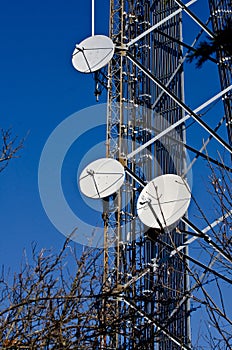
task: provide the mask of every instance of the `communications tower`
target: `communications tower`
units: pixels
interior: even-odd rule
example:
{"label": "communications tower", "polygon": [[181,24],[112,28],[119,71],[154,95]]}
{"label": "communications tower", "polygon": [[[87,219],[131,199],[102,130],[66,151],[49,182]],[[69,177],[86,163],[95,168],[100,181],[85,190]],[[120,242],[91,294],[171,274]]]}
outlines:
{"label": "communications tower", "polygon": [[[228,282],[228,278],[190,256],[188,250],[189,244],[200,238],[222,257],[231,263],[231,259],[218,244],[212,241],[206,233],[212,229],[210,224],[202,231],[188,219],[187,209],[191,195],[189,171],[199,156],[223,168],[223,164],[203,153],[211,138],[231,154],[231,148],[217,132],[223,122],[220,122],[213,130],[198,112],[220,98],[224,98],[229,137],[231,141],[231,99],[227,97],[230,90],[230,71],[227,66],[219,66],[221,77],[222,91],[193,111],[185,102],[184,89],[184,61],[202,33],[213,34],[206,25],[191,12],[190,8],[194,0],[184,4],[179,0],[110,0],[110,19],[109,38],[93,36],[75,47],[73,58],[75,68],[88,73],[95,72],[96,88],[95,93],[98,97],[101,86],[107,87],[107,116],[106,157],[109,161],[101,159],[86,168],[80,177],[80,186],[84,193],[93,198],[103,199],[104,250],[102,298],[97,305],[99,311],[102,330],[99,334],[97,349],[125,349],[170,350],[191,349],[190,315],[191,311],[190,304],[191,290],[199,289],[206,273],[212,273]],[[185,122],[190,119],[210,135],[199,151],[187,145]],[[182,34],[182,17],[184,11],[201,30],[192,45],[184,44]],[[218,14],[224,14],[228,11],[215,6],[215,2],[209,0],[214,29],[219,25]],[[201,277],[196,277],[189,266],[189,261],[204,270]],[[195,152],[196,157],[189,167],[187,149]],[[211,251],[206,250],[212,267]],[[195,283],[191,289],[189,283],[190,276]],[[227,61],[227,56],[220,56],[220,61]],[[190,232],[197,237],[190,238],[186,235]],[[217,219],[213,225],[220,223],[223,219]],[[103,71],[103,67],[108,63],[107,71]],[[196,200],[196,207],[202,212]]]}
{"label": "communications tower", "polygon": [[[190,338],[188,298],[182,304],[178,303],[187,290],[188,278],[185,267],[186,263],[177,256],[168,258],[172,244],[179,246],[184,243],[185,237],[173,230],[152,229],[143,225],[137,216],[136,205],[143,186],[154,178],[167,173],[183,175],[186,164],[185,150],[181,142],[185,140],[184,124],[182,124],[171,133],[134,155],[134,151],[153,137],[183,117],[183,109],[156,84],[153,78],[157,79],[182,101],[184,101],[184,94],[182,61],[183,57],[181,44],[182,38],[182,30],[180,6],[174,1],[150,1],[146,0],[134,1],[125,0],[119,1],[111,0],[110,21],[110,36],[116,45],[114,58],[109,65],[108,111],[107,120],[107,157],[118,159],[127,169],[125,184],[116,198],[110,197],[104,213],[106,233],[106,246],[115,244],[105,252],[105,287],[114,290],[116,297],[112,300],[117,318],[121,321],[119,329],[102,345],[117,349],[174,349],[189,348]],[[149,30],[158,23],[155,30]]]}

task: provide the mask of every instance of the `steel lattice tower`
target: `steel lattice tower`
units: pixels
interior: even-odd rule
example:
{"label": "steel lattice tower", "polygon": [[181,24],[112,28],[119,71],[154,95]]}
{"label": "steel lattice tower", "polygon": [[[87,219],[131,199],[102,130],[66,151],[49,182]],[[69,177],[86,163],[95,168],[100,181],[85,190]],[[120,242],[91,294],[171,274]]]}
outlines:
{"label": "steel lattice tower", "polygon": [[[182,245],[185,237],[175,230],[169,232],[146,228],[136,216],[136,205],[142,186],[155,177],[165,173],[183,174],[185,167],[185,152],[180,141],[185,140],[183,124],[157,142],[134,156],[128,157],[138,145],[142,145],[152,137],[183,117],[183,110],[155,84],[149,74],[154,76],[183,102],[184,98],[182,60],[182,49],[180,45],[182,38],[182,25],[180,12],[166,21],[155,31],[133,42],[133,39],[138,37],[156,23],[172,14],[180,8],[175,1],[129,0],[111,0],[110,19],[110,36],[116,45],[116,52],[109,66],[107,128],[107,157],[118,159],[127,169],[125,184],[118,195],[110,197],[104,204],[103,215],[105,230],[104,277],[104,292],[113,291],[110,308],[103,299],[103,317],[106,324],[109,314],[120,321],[101,341],[101,349],[158,349],[162,350],[189,349],[190,338],[188,304],[188,298],[179,303],[188,288],[188,277],[186,271],[186,262],[176,257],[168,258],[172,246]],[[171,37],[178,40],[173,41]]]}
{"label": "steel lattice tower", "polygon": [[[231,285],[229,265],[232,261],[230,247],[231,210],[228,206],[229,187],[223,172],[231,173],[232,169],[222,159],[220,152],[232,154],[232,149],[219,129],[225,121],[231,143],[231,58],[226,48],[217,44],[217,35],[230,21],[229,1],[209,1],[211,16],[205,23],[188,8],[197,0],[191,0],[185,4],[180,0],[110,0],[110,11],[109,36],[94,36],[94,0],[92,0],[92,36],[76,44],[72,57],[74,68],[81,72],[94,74],[96,85],[95,93],[97,100],[103,89],[107,90],[106,131],[106,157],[98,159],[85,167],[79,178],[80,191],[89,198],[99,200],[103,204],[101,228],[104,236],[98,257],[103,254],[103,265],[99,266],[98,293],[94,295],[91,283],[91,313],[89,322],[90,332],[87,336],[87,341],[94,336],[94,349],[143,350],[190,350],[199,339],[195,331],[191,341],[190,314],[200,308],[205,308],[208,316],[205,326],[200,332],[208,332],[207,321],[211,322],[224,341],[231,323],[223,307],[218,306],[211,295],[213,285],[219,293],[218,302],[222,304],[222,288],[218,283],[218,278]],[[212,73],[219,69],[221,90],[212,96],[212,91],[207,91],[207,99],[202,103],[200,95],[205,80],[215,83]],[[205,61],[216,64],[214,69],[207,67],[205,76],[189,69],[191,60],[200,58],[198,68]],[[196,161],[195,174],[197,186],[195,190],[191,188],[191,171]],[[192,98],[201,104],[193,109],[185,103],[184,91],[190,105]],[[183,42],[182,33],[183,22],[188,27],[187,42]],[[205,177],[209,177],[214,192],[209,193],[205,186]],[[184,72],[191,77],[190,82],[184,89]],[[197,47],[201,35],[211,43],[203,42]],[[222,105],[215,105],[223,101],[223,117],[219,119]],[[215,204],[221,203],[213,215],[212,211]],[[212,19],[213,32],[207,27]],[[192,158],[188,157],[187,150],[195,154]],[[217,57],[210,56],[216,47]],[[190,243],[193,248],[190,255],[188,249]],[[187,214],[190,198],[192,206]],[[209,281],[205,279],[209,274],[213,276]],[[192,141],[198,145],[192,148]],[[217,154],[216,160],[210,155]],[[224,321],[229,323],[224,327]]]}
{"label": "steel lattice tower", "polygon": [[[211,16],[212,27],[214,34],[221,30],[225,28],[226,24],[231,23],[232,19],[231,15],[232,13],[231,4],[230,0],[223,1],[219,0],[209,0],[209,5]],[[220,79],[221,86],[222,90],[231,84],[231,54],[225,50],[219,49],[217,53],[217,60],[219,63],[218,67]],[[232,143],[232,103],[231,94],[228,94],[223,100],[225,112],[227,122],[228,138],[231,145]]]}

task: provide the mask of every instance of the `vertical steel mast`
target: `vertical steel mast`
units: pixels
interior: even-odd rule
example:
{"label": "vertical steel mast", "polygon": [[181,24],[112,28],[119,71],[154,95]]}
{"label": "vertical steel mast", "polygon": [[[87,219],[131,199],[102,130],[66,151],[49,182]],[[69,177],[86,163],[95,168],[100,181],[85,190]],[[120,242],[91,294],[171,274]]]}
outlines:
{"label": "vertical steel mast", "polygon": [[[105,230],[104,281],[103,295],[108,296],[102,303],[104,323],[107,327],[107,335],[101,338],[101,349],[157,349],[162,350],[189,349],[190,338],[188,312],[188,299],[185,298],[188,288],[187,263],[176,254],[169,256],[174,247],[184,244],[184,236],[178,233],[178,228],[173,230],[152,229],[143,225],[137,217],[136,206],[139,194],[146,183],[157,176],[168,173],[183,175],[186,164],[185,154],[181,141],[185,140],[183,124],[150,146],[136,153],[136,149],[166,128],[183,117],[183,110],[153,82],[150,75],[156,78],[181,100],[184,100],[181,41],[182,36],[181,10],[174,0],[167,1],[159,0],[110,0],[110,36],[116,46],[116,52],[109,66],[107,126],[107,157],[118,159],[126,168],[125,184],[117,195],[112,196],[103,202],[103,217]],[[156,24],[155,30],[148,30]]]}
{"label": "vertical steel mast", "polygon": [[[216,33],[229,25],[231,28],[232,22],[232,16],[231,1],[229,0],[221,1],[223,0],[209,0],[209,5],[211,16],[211,20],[213,32]],[[217,55],[217,61],[219,62],[218,67],[221,86],[222,90],[231,85],[231,67],[232,59],[231,52],[229,52],[224,48],[218,48]],[[223,101],[226,116],[228,137],[230,144],[232,144],[232,97],[230,92],[226,96]]]}

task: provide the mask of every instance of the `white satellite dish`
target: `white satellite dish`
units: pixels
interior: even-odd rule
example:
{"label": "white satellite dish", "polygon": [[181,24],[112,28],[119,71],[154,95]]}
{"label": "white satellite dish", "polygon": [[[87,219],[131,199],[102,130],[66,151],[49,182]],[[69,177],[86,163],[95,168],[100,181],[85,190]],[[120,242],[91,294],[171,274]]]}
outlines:
{"label": "white satellite dish", "polygon": [[82,193],[88,197],[96,199],[105,197],[109,196],[117,191],[123,184],[125,175],[124,168],[120,162],[114,159],[108,158],[101,158],[89,164],[82,172],[79,178],[79,186]]}
{"label": "white satellite dish", "polygon": [[144,188],[140,194],[137,204],[137,210],[139,218],[143,223],[149,227],[156,228],[171,228],[183,217],[187,210],[190,203],[191,195],[190,190],[188,185],[180,176],[172,174],[166,174],[158,177],[149,182]]}
{"label": "white satellite dish", "polygon": [[112,58],[114,54],[114,45],[112,41],[109,37],[102,35],[94,35],[83,40],[80,44],[77,44],[72,55],[72,63],[75,69],[81,72],[88,73],[96,71],[107,65]]}

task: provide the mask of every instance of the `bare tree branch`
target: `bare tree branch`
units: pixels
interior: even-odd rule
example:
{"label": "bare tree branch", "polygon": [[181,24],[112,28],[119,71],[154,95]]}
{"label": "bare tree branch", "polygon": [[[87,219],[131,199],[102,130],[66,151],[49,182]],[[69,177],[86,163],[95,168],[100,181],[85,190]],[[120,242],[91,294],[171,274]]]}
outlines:
{"label": "bare tree branch", "polygon": [[25,138],[17,142],[17,137],[13,137],[12,134],[11,129],[3,130],[5,129],[0,129],[1,136],[0,136],[2,140],[2,145],[0,151],[0,164],[1,162],[0,168],[0,172],[4,170],[8,164],[10,160],[10,159],[19,157],[18,153],[23,147],[23,143],[24,145]]}

